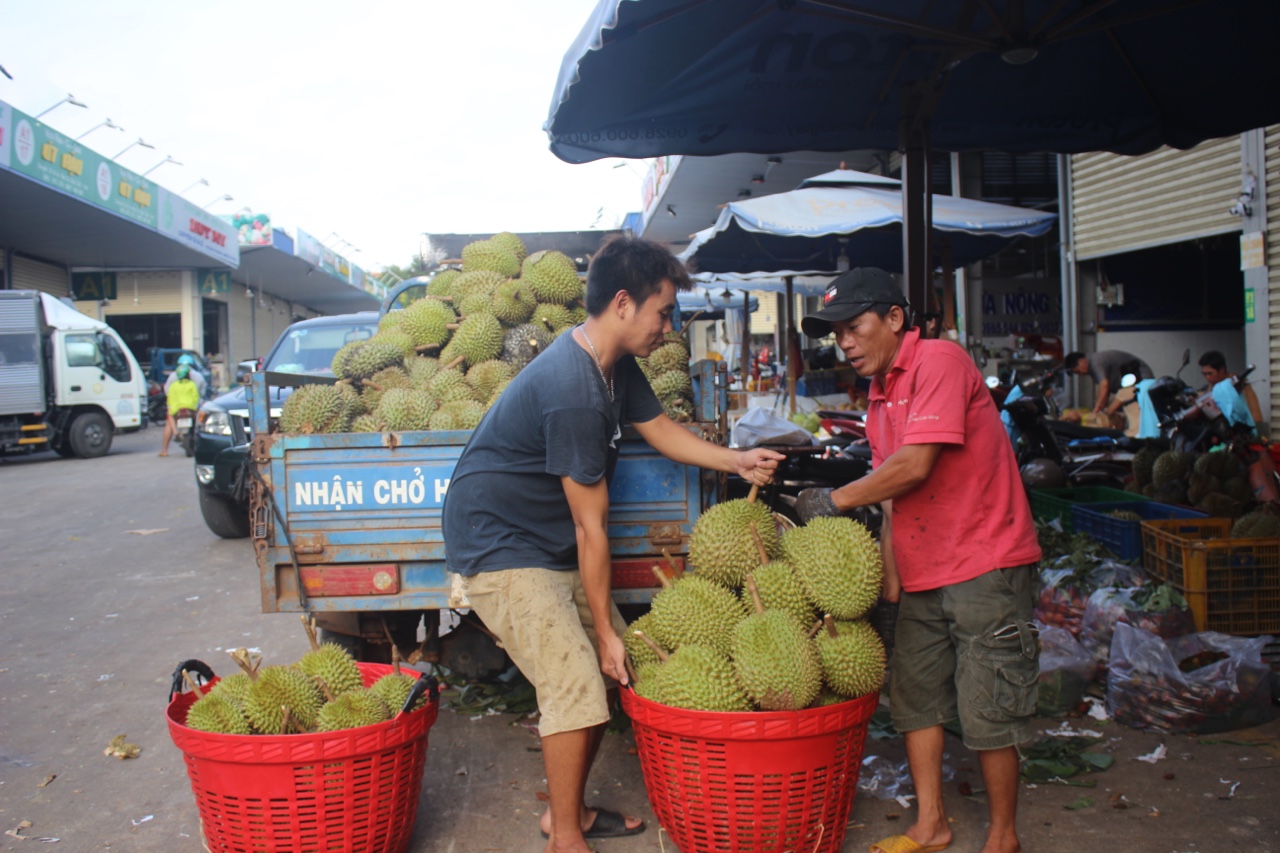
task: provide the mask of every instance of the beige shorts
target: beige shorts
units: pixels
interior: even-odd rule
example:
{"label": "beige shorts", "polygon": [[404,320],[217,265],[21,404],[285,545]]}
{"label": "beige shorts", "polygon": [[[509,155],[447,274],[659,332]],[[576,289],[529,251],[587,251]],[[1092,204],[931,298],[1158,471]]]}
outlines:
{"label": "beige shorts", "polygon": [[[541,717],[539,727],[542,736],[592,727],[608,721],[610,715],[605,692],[617,685],[600,671],[595,625],[578,572],[531,568],[494,571],[463,579],[463,589],[474,610],[535,689]],[[611,604],[611,618],[615,631],[622,637],[626,627],[616,606]]]}

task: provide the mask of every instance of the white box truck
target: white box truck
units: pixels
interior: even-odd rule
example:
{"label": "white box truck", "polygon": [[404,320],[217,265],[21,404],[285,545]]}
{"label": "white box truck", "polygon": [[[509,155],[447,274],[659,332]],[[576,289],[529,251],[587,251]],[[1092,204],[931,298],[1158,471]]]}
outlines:
{"label": "white box truck", "polygon": [[147,384],[140,367],[118,334],[105,323],[78,312],[71,306],[44,292],[0,290],[0,453],[29,452],[52,449],[63,456],[96,457],[108,453],[115,432],[135,432],[145,424]]}

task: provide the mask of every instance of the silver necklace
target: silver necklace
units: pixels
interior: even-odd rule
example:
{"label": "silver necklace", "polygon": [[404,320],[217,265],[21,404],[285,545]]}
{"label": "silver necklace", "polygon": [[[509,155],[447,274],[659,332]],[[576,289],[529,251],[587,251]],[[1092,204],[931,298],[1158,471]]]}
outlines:
{"label": "silver necklace", "polygon": [[585,324],[580,324],[578,328],[592,353],[601,379],[605,383],[610,401],[614,401],[614,386],[612,377],[606,377],[599,354],[585,331]]}

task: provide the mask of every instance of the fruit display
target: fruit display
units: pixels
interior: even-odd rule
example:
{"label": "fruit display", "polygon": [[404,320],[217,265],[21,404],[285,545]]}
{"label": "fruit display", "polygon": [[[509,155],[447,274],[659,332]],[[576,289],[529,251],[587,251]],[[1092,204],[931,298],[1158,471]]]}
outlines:
{"label": "fruit display", "polygon": [[[559,250],[528,252],[519,236],[505,232],[463,247],[460,268],[442,268],[430,279],[421,298],[382,317],[373,337],[348,343],[336,352],[331,366],[337,385],[301,385],[285,402],[278,424],[280,432],[301,434],[474,429],[514,376],[565,331],[586,320],[584,284],[573,260]],[[681,423],[694,421],[688,345],[680,332],[671,332],[664,344],[639,363],[669,416]]]}
{"label": "fruit display", "polygon": [[[397,658],[395,670],[366,687],[356,662],[347,651],[334,643],[318,643],[313,623],[303,619],[312,648],[293,665],[261,666],[261,657],[255,658],[242,648],[230,653],[243,671],[218,680],[210,688],[191,687],[200,697],[191,705],[185,725],[194,730],[216,734],[271,735],[332,731],[372,725],[391,719],[406,704],[416,679],[400,671]],[[422,708],[427,699],[421,697],[413,708]]]}
{"label": "fruit display", "polygon": [[1184,597],[1168,584],[1147,584],[1142,586],[1127,588],[1104,587],[1094,591],[1090,596],[1083,615],[1079,639],[1082,647],[1090,653],[1100,666],[1105,667],[1109,660],[1112,637],[1117,624],[1124,623],[1146,630],[1167,639],[1195,632],[1194,620]]}
{"label": "fruit display", "polygon": [[1149,447],[1145,447],[1136,453],[1133,462],[1134,477],[1127,489],[1166,504],[1192,506],[1212,517],[1240,518],[1255,504],[1255,496],[1248,480],[1248,474],[1238,457],[1231,453],[1219,451],[1198,454],[1171,450],[1160,453]]}
{"label": "fruit display", "polygon": [[886,654],[882,641],[864,618],[879,593],[883,575],[878,546],[863,526],[847,518],[815,519],[780,536],[770,512],[754,502],[754,493],[747,498],[718,504],[699,518],[690,537],[689,561],[695,570],[673,580],[654,567],[663,588],[653,599],[650,611],[630,624],[624,638],[636,694],[671,707],[711,711],[792,711],[853,699],[879,690],[884,677]]}

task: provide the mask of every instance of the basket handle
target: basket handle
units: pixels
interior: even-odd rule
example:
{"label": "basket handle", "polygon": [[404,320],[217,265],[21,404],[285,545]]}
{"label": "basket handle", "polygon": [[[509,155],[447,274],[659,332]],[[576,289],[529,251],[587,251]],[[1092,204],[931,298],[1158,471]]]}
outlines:
{"label": "basket handle", "polygon": [[179,664],[173,672],[169,697],[171,703],[174,696],[182,692],[186,686],[183,676],[184,671],[198,675],[205,684],[216,677],[211,668],[200,660],[190,659]]}
{"label": "basket handle", "polygon": [[439,691],[439,684],[437,679],[432,675],[424,673],[418,677],[398,714],[408,713],[425,692],[430,691],[429,701],[434,702],[438,701]]}

